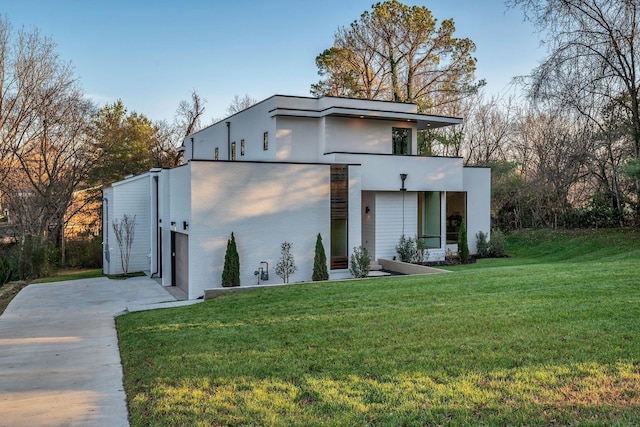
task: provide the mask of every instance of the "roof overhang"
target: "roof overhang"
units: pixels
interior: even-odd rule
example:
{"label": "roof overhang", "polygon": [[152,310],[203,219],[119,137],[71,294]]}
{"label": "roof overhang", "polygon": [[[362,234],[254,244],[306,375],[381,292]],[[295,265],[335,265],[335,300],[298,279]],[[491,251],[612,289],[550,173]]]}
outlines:
{"label": "roof overhang", "polygon": [[412,113],[389,111],[338,107],[331,107],[321,111],[281,108],[277,108],[269,112],[271,117],[281,116],[300,117],[318,118],[325,117],[341,117],[359,119],[369,119],[395,121],[405,121],[411,123],[416,123],[418,130],[424,130],[459,124],[463,122],[463,118],[450,117]]}

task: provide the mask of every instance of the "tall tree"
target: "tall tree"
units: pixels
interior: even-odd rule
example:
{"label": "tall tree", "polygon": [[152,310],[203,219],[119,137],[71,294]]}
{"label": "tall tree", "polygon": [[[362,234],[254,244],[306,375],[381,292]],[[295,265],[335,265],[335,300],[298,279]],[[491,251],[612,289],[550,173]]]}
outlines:
{"label": "tall tree", "polygon": [[96,152],[99,158],[92,172],[91,183],[108,184],[122,179],[129,174],[138,174],[146,171],[154,166],[162,166],[153,163],[153,148],[156,144],[157,129],[154,125],[146,116],[134,112],[128,113],[122,101],[118,100],[112,104],[105,105],[100,111],[95,122],[95,137],[97,141],[97,148]]}
{"label": "tall tree", "polygon": [[191,94],[191,100],[189,101],[185,100],[181,101],[177,109],[174,121],[174,125],[178,134],[183,138],[197,131],[201,128],[201,119],[203,114],[204,114],[206,102],[194,89]]}
{"label": "tall tree", "polygon": [[[604,112],[610,104],[615,104],[622,110],[628,121],[627,137],[619,141],[626,141],[626,153],[633,160],[640,158],[640,39],[639,16],[640,2],[633,0],[508,0],[509,5],[522,7],[527,18],[531,19],[546,36],[550,53],[533,72],[529,82],[532,95],[537,98],[554,99],[563,105],[575,109],[594,123],[603,133],[608,131]],[[635,216],[640,219],[640,181],[635,178],[634,187]]]}
{"label": "tall tree", "polygon": [[10,212],[16,234],[22,237],[33,236],[35,248],[42,244],[46,235],[56,235],[62,226],[65,212],[71,203],[74,192],[86,178],[89,170],[96,158],[89,127],[94,110],[93,104],[85,99],[70,65],[61,61],[55,50],[55,44],[49,39],[41,36],[37,30],[30,32],[19,30],[15,35],[7,18],[0,18],[0,191],[3,195],[5,206]]}
{"label": "tall tree", "polygon": [[446,19],[439,25],[429,9],[423,6],[408,6],[396,0],[388,0],[376,4],[348,27],[339,28],[334,37],[334,45],[320,54],[315,60],[322,78],[310,91],[316,96],[327,95],[417,103],[422,112],[436,112],[446,104],[459,101],[463,97],[477,90],[484,82],[475,80],[476,59],[472,56],[476,46],[470,39],[454,37],[455,27],[453,19]]}

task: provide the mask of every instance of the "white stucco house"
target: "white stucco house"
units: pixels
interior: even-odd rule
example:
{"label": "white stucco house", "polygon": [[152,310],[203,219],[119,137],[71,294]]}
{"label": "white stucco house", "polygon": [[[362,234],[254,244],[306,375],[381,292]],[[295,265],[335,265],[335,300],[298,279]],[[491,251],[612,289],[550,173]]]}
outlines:
{"label": "white stucco house", "polygon": [[179,286],[192,299],[202,296],[205,289],[220,287],[227,240],[234,233],[240,258],[241,286],[256,285],[260,277],[254,272],[269,269],[269,280],[259,280],[263,284],[275,284],[282,281],[274,272],[282,241],[290,241],[298,270],[290,281],[311,281],[316,235],[322,234],[332,279],[348,277],[348,259],[354,247],[365,246],[373,260],[394,258],[396,245],[402,234],[419,237],[429,246],[430,259],[442,259],[448,247],[455,249],[461,218],[466,220],[471,253],[475,252],[475,236],[478,231],[490,232],[490,169],[464,167],[462,157],[417,157],[417,131],[462,123],[462,119],[419,114],[414,104],[326,97],[316,98],[275,95],[188,137],[183,141],[184,165],[171,169],[158,169],[114,183],[103,190],[104,224],[104,273],[122,273],[119,251],[110,223],[124,214],[136,215],[136,235],[131,252],[130,271],[142,271],[159,278],[164,286]]}

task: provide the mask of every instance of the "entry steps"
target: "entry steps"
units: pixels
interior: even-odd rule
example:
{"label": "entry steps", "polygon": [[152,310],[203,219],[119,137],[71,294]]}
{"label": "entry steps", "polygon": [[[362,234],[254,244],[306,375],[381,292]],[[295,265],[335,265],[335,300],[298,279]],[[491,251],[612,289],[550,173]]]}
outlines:
{"label": "entry steps", "polygon": [[369,277],[377,277],[390,276],[391,274],[382,270],[382,266],[376,263],[372,263],[371,265],[370,263],[370,270],[368,276]]}

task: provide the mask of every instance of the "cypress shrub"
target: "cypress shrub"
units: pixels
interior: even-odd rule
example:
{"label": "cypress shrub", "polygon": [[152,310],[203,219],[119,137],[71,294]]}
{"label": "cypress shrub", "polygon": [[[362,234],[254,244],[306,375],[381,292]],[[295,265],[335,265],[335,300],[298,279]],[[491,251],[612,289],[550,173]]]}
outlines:
{"label": "cypress shrub", "polygon": [[328,280],[329,276],[327,265],[327,261],[324,247],[322,242],[322,238],[320,233],[318,233],[315,246],[314,267],[313,265],[312,281],[321,281]]}
{"label": "cypress shrub", "polygon": [[222,277],[222,287],[231,287],[240,286],[240,270],[239,255],[237,251],[236,243],[233,231],[229,240],[228,241],[224,262]]}
{"label": "cypress shrub", "polygon": [[464,219],[463,219],[460,225],[458,240],[458,250],[461,262],[464,263],[469,263],[470,255],[468,245],[467,236],[466,223]]}

